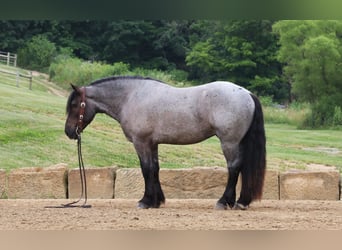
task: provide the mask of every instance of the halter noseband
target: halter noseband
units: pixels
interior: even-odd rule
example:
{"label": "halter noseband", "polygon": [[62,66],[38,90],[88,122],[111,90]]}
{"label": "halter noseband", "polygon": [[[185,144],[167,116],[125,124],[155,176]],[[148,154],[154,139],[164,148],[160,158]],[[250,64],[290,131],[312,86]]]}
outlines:
{"label": "halter noseband", "polygon": [[85,87],[81,87],[79,90],[81,97],[80,107],[78,120],[76,128],[76,133],[79,137],[80,134],[83,130],[83,122],[85,110],[86,105],[85,101],[86,91]]}

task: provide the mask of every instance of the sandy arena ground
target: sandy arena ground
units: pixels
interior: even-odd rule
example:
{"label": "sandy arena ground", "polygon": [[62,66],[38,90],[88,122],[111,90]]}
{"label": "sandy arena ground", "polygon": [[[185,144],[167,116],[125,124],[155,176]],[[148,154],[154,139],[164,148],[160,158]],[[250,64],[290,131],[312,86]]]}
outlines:
{"label": "sandy arena ground", "polygon": [[158,209],[150,209],[144,210],[136,208],[137,200],[123,200],[119,199],[107,200],[87,200],[92,208],[46,208],[46,206],[57,206],[69,200],[43,200],[1,199],[0,204],[0,230],[49,230],[53,229],[60,230],[147,230],[151,229],[160,230],[235,230],[261,229],[274,230],[284,229],[288,230],[325,229],[342,229],[342,201],[290,201],[268,200],[252,203],[248,211],[227,210],[219,211],[213,209],[216,200],[168,200],[164,206]]}

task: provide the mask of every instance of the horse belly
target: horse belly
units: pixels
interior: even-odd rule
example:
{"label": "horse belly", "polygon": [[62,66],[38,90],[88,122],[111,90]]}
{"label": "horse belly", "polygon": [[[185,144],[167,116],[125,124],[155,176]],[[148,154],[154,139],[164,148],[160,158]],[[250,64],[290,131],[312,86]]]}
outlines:
{"label": "horse belly", "polygon": [[156,143],[171,144],[190,144],[197,143],[206,139],[214,135],[216,133],[207,122],[201,120],[194,116],[188,115],[165,115],[163,119],[158,122],[155,127],[153,133],[153,139]]}
{"label": "horse belly", "polygon": [[155,108],[145,109],[140,109],[133,113],[135,114],[127,117],[131,119],[123,119],[121,122],[121,126],[126,137],[129,141],[133,141],[137,139],[143,141],[151,141],[157,144],[176,144],[180,145],[197,143],[206,139],[214,135],[215,133],[213,129],[208,122],[208,120],[201,117],[195,112],[190,112],[191,108],[187,108],[183,107],[182,111],[172,109],[171,105],[159,105],[158,112]]}
{"label": "horse belly", "polygon": [[188,130],[184,131],[176,130],[178,131],[169,131],[165,130],[160,133],[156,133],[153,137],[153,141],[158,144],[170,144],[181,145],[194,144],[202,141],[216,134],[211,131],[210,132],[206,131],[203,131],[199,133],[197,129],[193,129],[194,133]]}

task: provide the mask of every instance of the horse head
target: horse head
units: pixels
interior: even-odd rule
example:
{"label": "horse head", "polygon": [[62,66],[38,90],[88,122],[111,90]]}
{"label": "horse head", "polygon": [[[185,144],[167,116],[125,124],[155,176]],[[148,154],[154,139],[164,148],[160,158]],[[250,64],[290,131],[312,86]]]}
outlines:
{"label": "horse head", "polygon": [[65,132],[67,136],[71,139],[77,139],[80,134],[94,118],[95,114],[94,110],[91,106],[91,102],[86,99],[86,87],[78,87],[71,84],[73,90],[69,96],[67,103],[66,111],[67,113],[67,117],[65,125]]}

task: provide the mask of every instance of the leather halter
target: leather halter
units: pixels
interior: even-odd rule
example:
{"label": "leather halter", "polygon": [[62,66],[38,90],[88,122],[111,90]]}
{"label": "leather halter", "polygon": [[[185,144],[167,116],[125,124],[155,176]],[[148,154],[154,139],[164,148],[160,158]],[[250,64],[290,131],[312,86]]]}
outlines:
{"label": "leather halter", "polygon": [[83,121],[85,112],[86,102],[85,104],[86,95],[86,91],[85,87],[81,87],[79,90],[81,97],[80,107],[79,111],[79,115],[76,128],[76,133],[79,137],[80,134],[83,130]]}

